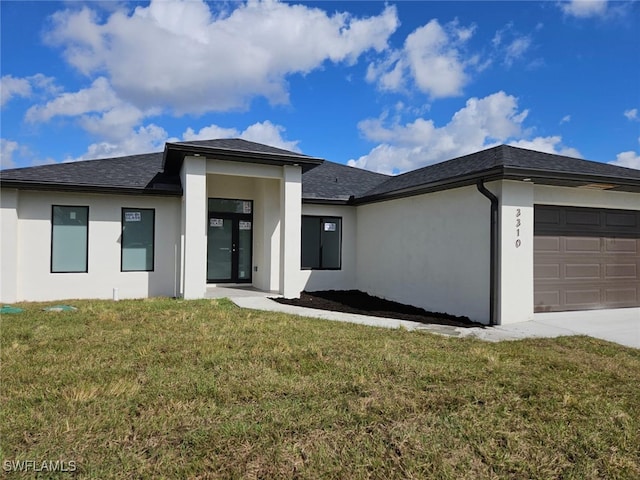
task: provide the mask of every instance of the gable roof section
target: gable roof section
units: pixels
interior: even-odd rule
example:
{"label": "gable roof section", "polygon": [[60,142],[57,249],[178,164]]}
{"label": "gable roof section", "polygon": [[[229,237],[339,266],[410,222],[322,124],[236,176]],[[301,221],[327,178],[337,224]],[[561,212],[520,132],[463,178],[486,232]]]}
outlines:
{"label": "gable roof section", "polygon": [[302,197],[305,203],[347,203],[353,198],[364,194],[391,178],[390,176],[344,165],[328,161],[302,174]]}
{"label": "gable roof section", "polygon": [[487,181],[499,179],[529,180],[535,183],[549,185],[583,187],[592,186],[609,190],[640,192],[640,170],[622,167],[564,156],[539,152],[506,145],[502,145],[392,177],[375,187],[356,199],[356,203],[364,203],[402,197],[473,184],[480,179]]}
{"label": "gable roof section", "polygon": [[72,162],[4,170],[0,172],[0,184],[4,187],[14,187],[29,189],[94,192],[108,193],[113,192],[134,194],[183,195],[179,175],[167,175],[162,172],[163,155],[159,152],[154,153],[114,158]]}
{"label": "gable roof section", "polygon": [[220,160],[239,161],[272,165],[300,165],[304,171],[322,163],[323,159],[317,158],[286,150],[241,139],[223,139],[168,143],[165,144],[163,167],[164,171],[170,174],[179,174],[185,156],[192,155],[198,155]]}

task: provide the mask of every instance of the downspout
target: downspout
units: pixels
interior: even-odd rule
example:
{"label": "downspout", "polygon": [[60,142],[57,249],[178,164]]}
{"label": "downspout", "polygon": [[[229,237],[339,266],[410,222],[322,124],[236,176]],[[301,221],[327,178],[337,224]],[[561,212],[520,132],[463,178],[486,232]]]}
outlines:
{"label": "downspout", "polygon": [[476,184],[478,191],[491,201],[491,218],[490,241],[490,315],[489,326],[498,325],[496,316],[497,312],[498,272],[498,259],[497,255],[498,249],[499,228],[498,219],[498,206],[499,200],[494,194],[485,187],[483,179],[479,179]]}

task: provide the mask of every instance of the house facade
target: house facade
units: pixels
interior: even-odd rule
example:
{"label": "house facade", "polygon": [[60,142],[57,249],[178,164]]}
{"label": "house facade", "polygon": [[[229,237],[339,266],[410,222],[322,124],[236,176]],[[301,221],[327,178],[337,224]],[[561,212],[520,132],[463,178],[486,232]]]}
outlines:
{"label": "house facade", "polygon": [[0,295],[2,303],[88,298],[141,298],[159,296],[202,298],[216,285],[243,285],[296,298],[302,290],[353,289],[434,311],[466,316],[488,325],[532,320],[536,312],[640,307],[640,171],[512,147],[501,146],[391,177],[239,139],[168,143],[162,153],[0,171],[1,243]]}

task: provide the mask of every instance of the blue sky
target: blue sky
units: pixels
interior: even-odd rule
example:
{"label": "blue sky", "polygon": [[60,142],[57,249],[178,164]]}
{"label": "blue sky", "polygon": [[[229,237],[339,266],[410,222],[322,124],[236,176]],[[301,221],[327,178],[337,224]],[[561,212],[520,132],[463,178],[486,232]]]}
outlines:
{"label": "blue sky", "polygon": [[230,137],[239,137],[385,173],[398,173],[504,143],[640,169],[640,3],[596,1],[553,2],[410,1],[390,2],[213,2],[164,0],[160,2],[89,1],[85,2],[1,1],[1,160],[3,168],[117,156],[162,150],[165,142]]}

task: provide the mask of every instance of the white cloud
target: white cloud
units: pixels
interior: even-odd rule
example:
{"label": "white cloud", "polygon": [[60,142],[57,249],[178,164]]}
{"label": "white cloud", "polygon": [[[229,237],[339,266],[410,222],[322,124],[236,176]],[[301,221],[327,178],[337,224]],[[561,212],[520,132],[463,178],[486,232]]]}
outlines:
{"label": "white cloud", "polygon": [[115,104],[120,102],[116,94],[111,87],[108,80],[104,77],[100,77],[92,83],[91,87],[79,91],[74,93],[64,93],[43,105],[39,105],[33,106],[26,111],[25,119],[29,122],[45,122],[56,116],[77,116],[89,112],[100,112],[110,109]]}
{"label": "white cloud", "polygon": [[[525,35],[516,31],[512,22],[510,22],[496,32],[492,40],[492,45],[496,56],[502,58],[502,62],[505,66],[510,67],[516,62],[524,59],[528,51],[530,51],[533,44],[533,39],[531,35]],[[534,67],[543,62],[541,59],[535,59],[528,66]],[[536,26],[535,31],[543,27]]]}
{"label": "white cloud", "polygon": [[234,128],[225,128],[213,124],[202,128],[197,133],[190,127],[183,133],[182,138],[185,141],[207,140],[221,138],[234,138],[239,136],[239,131]]}
{"label": "white cloud", "polygon": [[83,160],[117,157],[145,153],[161,151],[165,142],[169,140],[167,132],[161,127],[151,123],[150,125],[142,126],[137,129],[131,129],[128,133],[121,138],[110,141],[106,140],[90,144],[85,153],[77,157],[68,157],[63,161],[68,162]]}
{"label": "white cloud", "polygon": [[132,105],[122,102],[119,102],[107,108],[102,112],[90,115],[84,115],[80,118],[79,123],[82,128],[88,132],[96,136],[116,140],[126,137],[131,128],[139,124],[142,119],[147,116],[142,112]]}
{"label": "white cloud", "polygon": [[550,136],[546,137],[537,137],[531,140],[522,139],[509,142],[509,145],[527,149],[534,150],[547,153],[564,155],[569,157],[582,158],[581,154],[576,148],[562,146],[562,136]]}
{"label": "white cloud", "polygon": [[240,138],[247,140],[265,144],[275,147],[297,152],[302,152],[298,146],[299,141],[287,141],[282,138],[282,134],[285,130],[285,128],[279,125],[275,125],[268,121],[260,123],[256,123],[248,127],[245,131],[240,134]]}
{"label": "white cloud", "polygon": [[[144,111],[120,99],[118,95],[105,77],[99,77],[87,88],[71,93],[64,93],[42,105],[35,105],[28,110],[25,117],[30,123],[45,122],[59,116],[75,117],[79,126],[99,140],[89,145],[86,152],[77,157],[69,157],[64,161],[72,161],[130,155],[161,150],[165,141],[172,141],[164,129],[154,124],[140,125],[145,118],[157,114],[160,110],[152,109]],[[299,151],[298,141],[285,140],[282,136],[285,128],[265,120],[249,126],[244,131],[212,125],[202,128],[196,132],[190,127],[182,135],[183,140],[192,140],[237,137],[294,151]]]}
{"label": "white cloud", "polygon": [[196,133],[191,127],[184,131],[182,138],[186,141],[216,139],[217,138],[239,138],[292,151],[299,152],[298,141],[291,141],[285,140],[282,136],[285,130],[284,126],[276,125],[267,120],[263,122],[258,122],[249,126],[243,132],[234,128],[224,128],[216,125],[212,125],[202,128]]}
{"label": "white cloud", "polygon": [[58,116],[76,117],[80,127],[92,135],[103,138],[109,142],[122,142],[144,118],[159,111],[151,109],[145,112],[130,104],[120,99],[105,77],[99,77],[89,87],[72,93],[68,92],[63,93],[43,105],[34,105],[27,110],[25,117],[26,121],[33,123],[46,122]]}
{"label": "white cloud", "polygon": [[55,163],[54,159],[47,157],[43,158],[32,151],[29,147],[14,141],[1,138],[0,141],[0,169],[17,168],[41,165]]}
{"label": "white cloud", "polygon": [[0,78],[0,106],[4,106],[9,100],[15,97],[27,97],[31,95],[31,83],[25,78],[16,78],[10,75],[6,75]]}
{"label": "white cloud", "polygon": [[326,61],[351,63],[368,50],[382,51],[387,48],[387,40],[399,25],[396,8],[388,5],[379,15],[366,18],[357,18],[345,13],[328,14],[320,9],[269,0],[262,2],[252,1],[241,4],[231,11],[224,10],[229,4],[209,5],[200,0],[153,1],[147,6],[140,6],[129,12],[121,9],[111,14],[103,21],[89,8],[61,11],[52,16],[52,27],[46,36],[48,43],[62,47],[67,61],[85,75],[104,74],[121,98],[142,110],[152,107],[169,107],[179,114],[245,108],[252,97],[263,96],[273,103],[288,102],[286,78],[292,74],[305,74],[321,67]]}
{"label": "white cloud", "polygon": [[607,0],[571,0],[568,2],[560,2],[559,5],[562,10],[566,15],[573,16],[580,18],[585,18],[604,15],[607,10]]}
{"label": "white cloud", "polygon": [[[162,151],[165,142],[179,141],[179,138],[170,138],[165,129],[154,124],[150,124],[136,129],[131,128],[123,135],[91,144],[83,154],[77,157],[68,157],[63,161],[67,162],[92,159],[116,157],[144,153]],[[181,137],[182,141],[205,140],[223,138],[240,138],[289,150],[299,152],[298,141],[286,141],[282,136],[285,130],[282,126],[274,124],[268,121],[258,122],[249,126],[244,131],[233,128],[225,128],[214,124],[204,127],[197,131],[190,127],[185,130]]]}
{"label": "white cloud", "polygon": [[431,119],[419,118],[410,123],[402,124],[396,121],[389,126],[385,125],[386,117],[364,120],[359,124],[359,128],[364,137],[379,144],[366,155],[349,161],[349,165],[389,174],[401,173],[504,143],[555,153],[574,156],[581,156],[577,150],[562,146],[561,137],[538,137],[531,140],[524,140],[531,133],[522,125],[528,114],[528,110],[519,110],[517,98],[501,91],[483,98],[472,98],[467,101],[465,106],[455,113],[446,125],[437,127]]}
{"label": "white cloud", "polygon": [[560,124],[567,123],[571,121],[571,115],[566,115],[561,119]]}
{"label": "white cloud", "polygon": [[0,169],[14,168],[16,165],[15,161],[13,157],[14,153],[19,150],[19,143],[2,138],[0,140]]}
{"label": "white cloud", "polygon": [[416,88],[434,98],[440,98],[460,95],[469,78],[467,71],[468,67],[479,63],[477,56],[464,59],[463,49],[473,34],[475,27],[460,27],[456,21],[442,26],[435,18],[425,25],[416,29],[406,38],[403,50],[390,52],[386,59],[369,65],[366,78],[370,82],[377,82],[379,89],[391,91],[401,91],[408,88],[407,79],[411,80]]}
{"label": "white cloud", "polygon": [[515,61],[521,59],[524,55],[526,51],[530,48],[532,41],[531,37],[527,36],[521,36],[516,38],[506,47],[505,52],[505,59],[504,61],[507,66],[512,66]]}
{"label": "white cloud", "polygon": [[629,168],[640,169],[640,156],[637,152],[633,151],[626,151],[618,154],[615,161],[609,162],[610,164]]}
{"label": "white cloud", "polygon": [[635,108],[627,110],[622,114],[627,118],[627,119],[632,121],[635,120],[640,120],[638,116],[638,110]]}
{"label": "white cloud", "polygon": [[33,76],[18,78],[11,75],[6,75],[0,78],[0,106],[3,106],[13,98],[18,97],[30,97],[34,95],[34,90],[48,94],[54,93],[58,90],[54,83],[54,79],[39,73]]}

